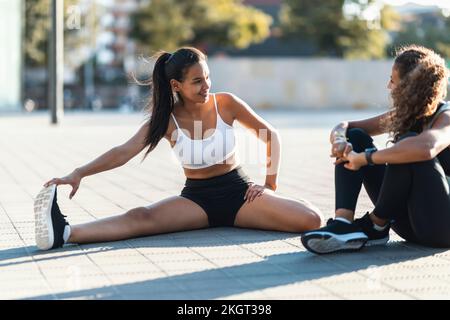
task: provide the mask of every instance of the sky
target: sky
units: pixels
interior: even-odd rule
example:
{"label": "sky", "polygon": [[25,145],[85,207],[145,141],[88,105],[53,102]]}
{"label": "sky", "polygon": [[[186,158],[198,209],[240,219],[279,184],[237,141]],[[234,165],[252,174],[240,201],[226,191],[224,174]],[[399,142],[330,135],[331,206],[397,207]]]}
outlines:
{"label": "sky", "polygon": [[361,7],[349,1],[344,8],[344,12],[350,16],[355,16],[353,15],[361,16],[369,21],[377,20],[380,16],[380,11],[384,4],[387,4],[395,6],[399,5],[403,5],[408,3],[412,3],[420,5],[432,5],[438,6],[445,10],[444,14],[447,16],[450,16],[450,0],[379,0],[375,2],[368,8],[365,11],[361,12]]}
{"label": "sky", "polygon": [[414,3],[422,5],[436,5],[442,7],[440,8],[445,8],[450,9],[450,0],[382,0],[382,2],[392,5],[400,5],[408,3]]}

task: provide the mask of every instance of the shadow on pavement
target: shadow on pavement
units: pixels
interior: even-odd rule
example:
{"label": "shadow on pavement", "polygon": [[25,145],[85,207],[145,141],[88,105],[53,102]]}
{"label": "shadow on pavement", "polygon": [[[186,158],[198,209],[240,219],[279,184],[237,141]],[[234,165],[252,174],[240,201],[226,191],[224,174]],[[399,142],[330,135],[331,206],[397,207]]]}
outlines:
{"label": "shadow on pavement", "polygon": [[[168,299],[174,300],[189,299],[219,299],[223,297],[280,286],[320,279],[352,272],[363,272],[373,270],[378,267],[384,267],[407,261],[411,261],[441,253],[448,250],[428,248],[404,242],[390,242],[387,246],[365,248],[359,252],[323,255],[315,255],[306,251],[278,254],[267,256],[261,261],[199,271],[149,280],[94,288],[30,297],[26,299],[50,300],[55,298],[64,299]],[[228,242],[220,238],[217,243],[205,240],[201,241],[206,232],[201,231],[201,237],[195,237],[196,230],[180,236],[174,237],[155,236],[130,240],[134,249],[160,247],[166,246],[172,248],[180,247],[201,246],[216,247],[219,251],[221,245],[235,245],[259,242],[266,240],[281,240],[283,233],[255,234],[246,241],[244,237],[237,239],[230,238]],[[121,242],[105,244],[94,244],[86,246],[82,245],[89,255],[94,255],[98,252],[116,250],[131,247]],[[26,250],[17,249],[17,256],[14,250],[10,251],[10,258],[26,256]],[[53,257],[45,258],[46,253],[33,255],[35,260],[44,259],[59,259],[53,255],[57,252],[52,250]],[[64,249],[60,249],[61,253],[66,253],[75,247],[68,247]],[[4,256],[5,252],[0,250],[0,257]],[[71,255],[61,256],[61,259]]]}

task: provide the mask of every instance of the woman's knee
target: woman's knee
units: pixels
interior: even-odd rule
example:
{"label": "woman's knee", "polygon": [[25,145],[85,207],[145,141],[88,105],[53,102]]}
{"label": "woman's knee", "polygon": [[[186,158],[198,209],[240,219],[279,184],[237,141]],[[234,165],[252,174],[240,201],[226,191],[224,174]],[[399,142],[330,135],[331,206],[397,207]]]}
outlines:
{"label": "woman's knee", "polygon": [[312,210],[310,214],[310,215],[308,223],[308,228],[311,230],[317,229],[321,227],[323,220],[323,216],[320,211]]}
{"label": "woman's knee", "polygon": [[360,128],[352,128],[347,130],[347,135],[348,141],[352,144],[353,148],[356,152],[361,152],[365,150],[366,148],[373,147],[373,140],[369,134],[364,130]]}
{"label": "woman's knee", "polygon": [[131,225],[137,226],[141,226],[150,224],[154,221],[153,216],[150,209],[148,208],[143,207],[139,207],[131,210],[126,213],[125,215],[128,219]]}
{"label": "woman's knee", "polygon": [[306,209],[306,217],[299,228],[302,229],[301,231],[317,229],[318,227],[319,229],[322,224],[323,220],[323,215],[318,207],[315,206],[309,202],[305,200],[302,200],[304,206],[303,210]]}

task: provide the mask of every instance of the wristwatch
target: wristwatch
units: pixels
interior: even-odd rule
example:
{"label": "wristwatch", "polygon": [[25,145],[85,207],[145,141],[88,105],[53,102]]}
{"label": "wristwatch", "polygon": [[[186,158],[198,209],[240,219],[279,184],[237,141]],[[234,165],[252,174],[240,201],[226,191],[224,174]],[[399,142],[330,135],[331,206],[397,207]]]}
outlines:
{"label": "wristwatch", "polygon": [[365,150],[365,157],[367,162],[369,166],[374,166],[375,164],[372,159],[372,154],[377,151],[377,148],[368,148],[366,149]]}

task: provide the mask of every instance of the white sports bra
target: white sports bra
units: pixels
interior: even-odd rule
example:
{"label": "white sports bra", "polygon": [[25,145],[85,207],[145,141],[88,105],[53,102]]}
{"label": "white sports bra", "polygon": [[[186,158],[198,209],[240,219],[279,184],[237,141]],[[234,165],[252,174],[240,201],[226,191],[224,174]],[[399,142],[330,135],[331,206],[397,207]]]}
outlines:
{"label": "white sports bra", "polygon": [[[216,127],[214,133],[205,139],[191,139],[189,131],[185,129],[180,128],[174,115],[171,114],[177,128],[176,130],[177,134],[176,142],[173,148],[174,153],[176,157],[185,169],[201,169],[209,167],[219,163],[222,163],[234,154],[236,146],[234,128],[223,121],[218,111],[216,98],[214,93],[213,97],[216,113]],[[194,123],[194,136],[197,136],[196,130],[202,130],[201,120]]]}

